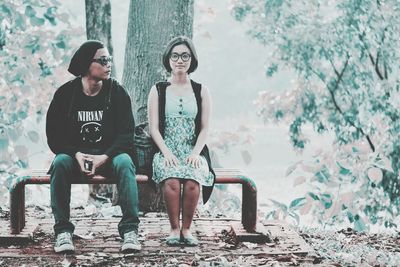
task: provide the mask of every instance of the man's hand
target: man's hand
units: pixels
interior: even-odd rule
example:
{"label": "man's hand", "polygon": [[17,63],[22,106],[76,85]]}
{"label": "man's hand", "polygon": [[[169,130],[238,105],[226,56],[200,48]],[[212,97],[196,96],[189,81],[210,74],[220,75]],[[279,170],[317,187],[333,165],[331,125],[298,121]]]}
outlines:
{"label": "man's hand", "polygon": [[77,152],[75,155],[75,157],[80,167],[81,172],[82,172],[87,175],[89,175],[90,171],[86,170],[84,165],[84,161],[87,160],[92,160],[90,159],[89,159],[88,155],[84,154],[81,152]]}
{"label": "man's hand", "polygon": [[[79,165],[82,172],[88,176],[94,176],[96,169],[103,165],[109,158],[108,156],[104,154],[100,155],[96,155],[86,154],[79,152],[78,151],[75,155],[76,160],[77,160]],[[85,169],[85,161],[91,161],[92,165],[92,166],[91,170],[89,170]]]}
{"label": "man's hand", "polygon": [[89,159],[91,160],[93,164],[92,163],[92,168],[91,172],[89,172],[88,176],[93,176],[95,173],[97,168],[101,167],[109,158],[107,155],[103,154],[101,155],[88,155]]}

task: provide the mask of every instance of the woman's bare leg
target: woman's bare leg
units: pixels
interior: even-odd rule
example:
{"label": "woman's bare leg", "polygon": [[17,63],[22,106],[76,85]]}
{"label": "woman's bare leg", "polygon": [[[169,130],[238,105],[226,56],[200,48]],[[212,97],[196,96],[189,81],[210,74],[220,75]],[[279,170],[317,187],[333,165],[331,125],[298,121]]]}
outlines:
{"label": "woman's bare leg", "polygon": [[176,236],[180,235],[180,226],[179,222],[180,212],[181,185],[179,180],[175,178],[170,178],[165,181],[162,187],[164,198],[165,203],[171,227],[171,235]]}
{"label": "woman's bare leg", "polygon": [[182,211],[182,233],[184,237],[190,235],[190,228],[193,218],[198,202],[200,192],[200,188],[198,183],[192,180],[188,180],[184,182],[183,189],[183,197],[182,202],[183,200]]}

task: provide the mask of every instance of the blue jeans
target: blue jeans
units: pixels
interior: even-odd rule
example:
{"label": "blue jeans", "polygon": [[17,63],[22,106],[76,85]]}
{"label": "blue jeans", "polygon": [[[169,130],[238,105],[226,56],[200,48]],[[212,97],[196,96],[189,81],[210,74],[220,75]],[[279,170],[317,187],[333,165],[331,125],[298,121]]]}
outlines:
{"label": "blue jeans", "polygon": [[[70,221],[70,208],[71,186],[71,179],[88,179],[80,171],[77,160],[66,154],[57,154],[50,168],[51,181],[50,185],[51,201],[52,210],[55,220],[54,230],[56,235],[62,232],[68,232],[73,233],[74,229],[74,225]],[[138,215],[138,192],[136,178],[136,169],[129,155],[125,153],[116,156],[110,161],[106,163],[104,167],[100,169],[99,174],[115,177],[117,181],[117,187],[119,196],[118,203],[121,207],[123,216],[118,225],[118,230],[121,237],[127,232],[132,231],[138,231],[139,220]]]}

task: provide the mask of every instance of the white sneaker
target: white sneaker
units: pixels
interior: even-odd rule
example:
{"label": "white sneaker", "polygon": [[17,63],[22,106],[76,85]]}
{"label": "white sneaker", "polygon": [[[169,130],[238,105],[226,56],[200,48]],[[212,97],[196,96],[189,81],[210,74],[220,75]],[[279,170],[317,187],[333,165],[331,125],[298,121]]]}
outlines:
{"label": "white sneaker", "polygon": [[75,250],[72,239],[72,234],[68,232],[63,232],[57,235],[55,244],[54,248],[55,252],[60,252],[73,251]]}
{"label": "white sneaker", "polygon": [[125,233],[124,236],[123,244],[121,250],[122,252],[126,252],[132,250],[137,250],[135,251],[141,250],[141,245],[138,240],[138,236],[136,232],[135,231],[132,231]]}

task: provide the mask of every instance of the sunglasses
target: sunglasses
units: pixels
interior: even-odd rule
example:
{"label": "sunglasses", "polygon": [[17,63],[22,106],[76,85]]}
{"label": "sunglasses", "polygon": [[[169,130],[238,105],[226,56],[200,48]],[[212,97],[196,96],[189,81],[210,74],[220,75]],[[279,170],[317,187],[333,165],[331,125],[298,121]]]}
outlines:
{"label": "sunglasses", "polygon": [[173,62],[177,62],[179,59],[180,58],[181,58],[183,62],[187,62],[191,57],[192,56],[188,53],[185,52],[181,54],[176,53],[172,53],[170,56],[170,58]]}
{"label": "sunglasses", "polygon": [[107,56],[109,57],[102,57],[94,59],[92,59],[92,62],[95,62],[101,64],[102,66],[106,66],[108,63],[112,64],[112,58],[113,60],[112,56]]}

